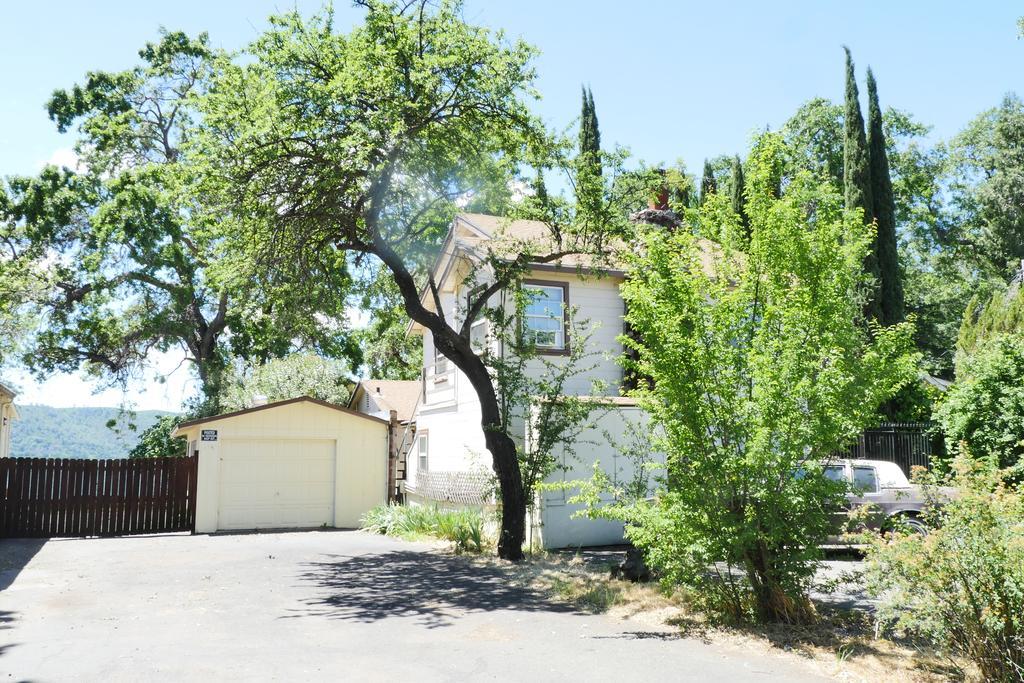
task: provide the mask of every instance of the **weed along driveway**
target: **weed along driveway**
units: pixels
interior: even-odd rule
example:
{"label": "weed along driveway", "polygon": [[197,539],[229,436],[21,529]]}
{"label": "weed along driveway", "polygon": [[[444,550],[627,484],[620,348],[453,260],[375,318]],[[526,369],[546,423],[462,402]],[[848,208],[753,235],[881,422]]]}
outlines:
{"label": "weed along driveway", "polygon": [[449,555],[432,547],[363,533],[329,531],[207,536],[176,535],[82,540],[0,540],[0,680],[64,681],[191,680],[310,680],[348,678],[358,680],[548,680],[569,675],[582,680],[645,680],[814,681],[827,679],[797,659],[677,637],[672,633],[605,616],[587,614],[512,582],[506,569]]}

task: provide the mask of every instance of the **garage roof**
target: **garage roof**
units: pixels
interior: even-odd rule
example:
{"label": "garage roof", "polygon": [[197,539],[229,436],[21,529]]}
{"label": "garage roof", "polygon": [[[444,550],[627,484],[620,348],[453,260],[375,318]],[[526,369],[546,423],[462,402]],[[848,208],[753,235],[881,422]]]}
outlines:
{"label": "garage roof", "polygon": [[175,431],[201,424],[228,419],[245,414],[271,409],[299,402],[309,402],[361,418],[384,424],[389,424],[385,420],[338,405],[308,396],[303,396],[295,398],[273,402],[237,411],[181,422],[177,427]]}
{"label": "garage roof", "polygon": [[406,422],[413,419],[422,388],[420,382],[415,380],[374,380],[360,380],[352,394],[348,404],[350,408],[354,407],[362,392],[371,394],[376,402],[385,410],[395,410],[399,421]]}
{"label": "garage roof", "polygon": [[12,399],[17,395],[16,392],[4,385],[5,384],[0,383],[0,396]]}

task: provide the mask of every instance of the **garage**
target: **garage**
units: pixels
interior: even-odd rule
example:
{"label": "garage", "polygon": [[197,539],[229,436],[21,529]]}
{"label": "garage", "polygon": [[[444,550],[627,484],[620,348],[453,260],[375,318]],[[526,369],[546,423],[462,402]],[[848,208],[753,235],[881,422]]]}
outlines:
{"label": "garage", "polygon": [[196,532],[324,527],[352,528],[358,526],[360,517],[371,508],[385,502],[387,483],[388,422],[307,396],[258,406],[240,411],[181,423],[173,435],[187,438],[189,453],[198,453],[198,476],[196,500]]}

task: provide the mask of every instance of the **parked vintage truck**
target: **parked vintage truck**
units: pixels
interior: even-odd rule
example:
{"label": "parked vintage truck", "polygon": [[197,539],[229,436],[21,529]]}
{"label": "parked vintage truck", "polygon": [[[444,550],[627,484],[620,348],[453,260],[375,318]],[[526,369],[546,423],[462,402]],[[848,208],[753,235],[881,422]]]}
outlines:
{"label": "parked vintage truck", "polygon": [[[843,515],[844,519],[857,508],[871,506],[871,514],[867,515],[869,526],[886,526],[898,522],[920,533],[927,533],[927,527],[920,517],[928,503],[920,487],[911,483],[898,464],[876,460],[845,459],[830,461],[825,467],[825,475],[832,480],[845,482],[850,485],[850,492],[846,495],[847,507]],[[952,489],[940,491],[943,496],[952,495]]]}

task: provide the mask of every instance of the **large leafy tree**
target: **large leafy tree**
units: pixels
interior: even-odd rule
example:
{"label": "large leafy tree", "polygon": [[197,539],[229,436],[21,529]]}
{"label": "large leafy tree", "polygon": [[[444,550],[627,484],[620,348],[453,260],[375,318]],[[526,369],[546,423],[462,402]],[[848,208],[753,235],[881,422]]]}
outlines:
{"label": "large leafy tree", "polygon": [[1021,378],[1024,374],[1024,336],[1019,333],[997,333],[979,344],[973,352],[962,356],[957,364],[957,380],[934,413],[942,426],[949,454],[953,456],[962,452],[976,458],[989,458],[1001,468],[1014,468],[1010,473],[1019,479],[1024,478],[1024,388],[1021,384]]}
{"label": "large leafy tree", "polygon": [[350,397],[351,371],[344,361],[328,359],[312,353],[301,352],[270,360],[265,363],[238,363],[231,367],[221,389],[220,404],[227,410],[239,410],[252,407],[259,397],[271,402],[306,396],[337,404],[345,404]]}
{"label": "large leafy tree", "polygon": [[807,171],[818,177],[828,178],[838,187],[843,188],[844,148],[844,108],[824,98],[815,98],[803,104],[785,123],[780,130],[787,147],[787,171],[790,176],[801,170]]}
{"label": "large leafy tree", "polygon": [[378,379],[407,380],[419,379],[422,367],[422,337],[408,333],[409,319],[405,312],[401,294],[389,272],[379,267],[372,275],[363,282],[359,310],[370,315],[366,325],[354,331],[361,350],[366,376]]}
{"label": "large leafy tree", "polygon": [[629,323],[639,334],[624,341],[638,352],[637,371],[654,382],[636,391],[661,435],[653,446],[665,453],[667,470],[658,493],[611,511],[629,522],[628,533],[670,580],[685,583],[705,602],[732,618],[795,622],[814,618],[806,594],[822,541],[829,531],[831,507],[841,492],[823,477],[821,463],[871,421],[878,405],[916,374],[908,324],[864,330],[859,299],[863,259],[870,247],[872,230],[855,212],[845,211],[842,197],[831,185],[804,172],[796,175],[781,198],[774,197],[775,160],[783,153],[779,137],[763,135],[749,162],[747,199],[753,235],[748,245],[728,235],[743,235],[726,197],[712,197],[702,208],[704,223],[720,222],[725,239],[719,248],[695,238],[686,230],[647,229],[624,289]]}
{"label": "large leafy tree", "polygon": [[37,322],[30,307],[30,302],[38,298],[42,284],[41,274],[44,252],[32,238],[31,230],[18,218],[18,211],[11,198],[20,192],[19,181],[14,179],[15,187],[0,184],[0,368],[19,355]]}
{"label": "large leafy tree", "polygon": [[425,256],[436,252],[437,242],[429,238],[435,224],[424,217],[437,210],[454,211],[454,201],[480,187],[508,184],[522,161],[542,169],[559,163],[545,129],[528,111],[525,99],[532,91],[532,48],[463,21],[458,2],[404,3],[367,0],[365,21],[347,34],[336,32],[330,11],[306,20],[295,12],[271,18],[271,28],[249,47],[243,59],[220,62],[220,75],[202,104],[206,134],[192,153],[207,163],[206,186],[209,196],[220,196],[226,213],[247,216],[246,229],[224,237],[233,248],[244,249],[266,272],[304,279],[303,262],[334,260],[341,269],[347,260],[384,267],[394,280],[407,315],[431,333],[435,347],[465,375],[480,400],[482,430],[500,488],[502,516],[498,553],[507,560],[522,557],[526,502],[515,442],[502,424],[498,393],[486,364],[469,339],[472,326],[500,290],[513,289],[530,263],[551,263],[580,251],[601,255],[609,227],[618,223],[613,212],[538,212],[552,229],[539,240],[481,247],[488,279],[463,302],[459,320],[443,314],[438,282],[419,268]]}
{"label": "large leafy tree", "polygon": [[1016,95],[1007,95],[999,106],[981,114],[964,129],[951,143],[951,161],[954,167],[952,190],[954,205],[957,211],[958,234],[953,236],[962,246],[962,253],[986,276],[1002,281],[1019,269],[1024,255],[1024,104]]}
{"label": "large leafy tree", "polygon": [[266,358],[284,354],[297,343],[313,345],[333,353],[350,351],[341,315],[348,284],[347,272],[335,264],[306,264],[320,276],[300,290],[283,280],[261,289],[251,287],[252,267],[242,259],[214,255],[218,229],[238,222],[211,211],[204,197],[195,191],[191,159],[182,153],[199,124],[194,101],[206,88],[215,56],[203,34],[195,38],[169,31],[140,51],[141,65],[124,72],[89,72],[83,84],[55,92],[46,107],[61,132],[77,130],[77,169],[46,168],[36,179],[15,179],[11,202],[16,224],[29,231],[33,247],[46,255],[48,288],[38,302],[43,325],[25,359],[37,372],[71,371],[84,366],[110,381],[126,381],[144,368],[152,352],[181,349],[194,366],[212,411],[224,365],[231,354],[247,358]]}

